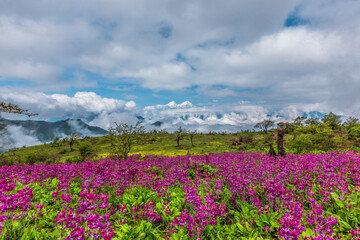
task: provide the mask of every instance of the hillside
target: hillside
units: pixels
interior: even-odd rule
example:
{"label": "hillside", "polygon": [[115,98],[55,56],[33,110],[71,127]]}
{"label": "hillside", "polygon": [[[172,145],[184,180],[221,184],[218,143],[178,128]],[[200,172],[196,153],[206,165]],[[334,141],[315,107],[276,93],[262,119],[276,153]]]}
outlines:
{"label": "hillside", "polygon": [[[28,146],[43,143],[48,143],[52,141],[56,138],[62,138],[69,137],[73,132],[80,136],[102,136],[108,133],[107,131],[99,127],[90,126],[79,119],[69,119],[60,121],[52,122],[43,121],[25,120],[14,120],[0,119],[0,124],[5,124],[7,128],[2,136],[0,140],[0,145],[2,145],[4,150],[16,147],[21,147],[24,145]],[[25,141],[21,141],[25,138],[30,140]],[[18,144],[23,142],[23,145]]]}
{"label": "hillside", "polygon": [[[266,133],[262,131],[257,132],[249,131],[245,131],[231,134],[210,132],[206,134],[199,133],[195,134],[183,133],[179,141],[179,146],[177,146],[177,133],[157,132],[146,133],[139,136],[137,141],[131,146],[130,155],[136,154],[147,155],[164,155],[168,156],[191,155],[230,152],[257,152],[268,153],[270,144],[272,144],[277,152],[277,129],[271,129]],[[312,125],[304,125],[291,129],[287,129],[284,140],[284,146],[287,153],[293,153],[297,154],[308,153],[324,153],[332,151],[339,151],[343,152],[349,150],[360,151],[358,125],[351,127],[339,126],[334,130],[327,124],[314,124]],[[91,145],[89,159],[98,159],[112,154],[114,149],[111,147],[112,141],[108,135],[100,137],[80,137],[74,141],[73,150],[71,150],[69,139],[64,139],[57,143],[45,144],[29,147],[25,147],[17,149],[2,155],[3,164],[8,164],[5,162],[18,163],[24,163],[31,159],[36,162],[71,162],[73,158],[78,158],[80,154],[80,149],[82,145],[87,144]],[[191,143],[191,134],[193,137],[193,143]]]}

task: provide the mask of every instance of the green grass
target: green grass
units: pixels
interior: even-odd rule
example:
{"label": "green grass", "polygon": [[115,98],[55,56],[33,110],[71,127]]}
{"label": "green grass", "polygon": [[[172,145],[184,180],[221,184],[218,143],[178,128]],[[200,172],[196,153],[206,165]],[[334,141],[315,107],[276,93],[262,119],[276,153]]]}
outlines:
{"label": "green grass", "polygon": [[[246,133],[222,134],[217,133],[211,134],[196,134],[193,139],[194,146],[191,145],[190,136],[186,136],[180,142],[180,146],[177,146],[176,134],[165,133],[145,134],[142,141],[132,146],[130,154],[153,155],[164,155],[168,156],[187,155],[196,155],[201,154],[243,151],[264,152],[269,152],[269,143],[272,143],[276,151],[276,135],[270,132],[267,136],[262,132],[253,133],[252,138],[259,140],[248,143],[242,143],[236,147],[232,145],[232,139],[238,139],[241,135],[246,137]],[[31,156],[42,156],[45,160],[41,163],[54,162],[66,162],[66,160],[79,155],[78,147],[82,141],[88,141],[91,145],[98,158],[107,156],[111,154],[111,147],[110,142],[107,136],[101,137],[94,137],[83,140],[78,140],[74,145],[74,150],[70,151],[69,142],[62,142],[54,144],[46,144],[22,148],[0,155],[0,160],[6,159],[16,163],[23,163]],[[335,145],[343,147],[338,149],[333,147],[327,150],[342,150],[344,151],[348,149],[358,151],[359,147],[355,144],[350,145],[346,135],[336,134],[333,138]],[[285,135],[285,142],[286,152],[295,153],[294,148],[289,147],[294,138],[291,134]],[[312,152],[322,152],[324,150],[315,148]]]}
{"label": "green grass", "polygon": [[[236,151],[236,147],[231,147],[231,138],[236,136],[236,134],[229,134],[225,135],[219,134],[214,135],[204,134],[197,134],[193,140],[194,144],[193,148],[189,138],[185,138],[180,141],[180,147],[177,147],[176,138],[176,134],[161,133],[155,134],[146,134],[145,139],[149,139],[153,137],[156,141],[147,140],[137,144],[132,147],[130,154],[136,154],[140,153],[143,155],[151,154],[158,155],[169,155],[171,156],[193,154],[203,154],[213,152],[220,153],[226,151]],[[61,162],[63,162],[68,158],[79,155],[78,146],[82,141],[78,139],[74,146],[74,151],[70,151],[69,142],[62,142],[54,144],[45,144],[21,148],[14,151],[4,153],[3,156],[9,156],[14,159],[23,159],[30,154],[38,154],[45,153],[49,156],[56,158]],[[99,155],[105,156],[110,154],[111,150],[109,141],[106,136],[102,137],[94,137],[87,140],[91,143],[95,152]]]}

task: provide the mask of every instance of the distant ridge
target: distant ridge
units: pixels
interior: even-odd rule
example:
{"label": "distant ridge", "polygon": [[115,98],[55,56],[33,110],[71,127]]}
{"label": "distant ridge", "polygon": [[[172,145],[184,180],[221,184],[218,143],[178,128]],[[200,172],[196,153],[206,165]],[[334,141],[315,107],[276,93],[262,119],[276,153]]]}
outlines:
{"label": "distant ridge", "polygon": [[32,136],[36,138],[41,142],[49,142],[58,137],[62,138],[70,136],[73,132],[81,136],[100,136],[104,135],[108,133],[107,131],[99,127],[90,126],[79,119],[71,119],[63,120],[55,122],[39,121],[31,120],[14,120],[0,119],[0,123],[4,123],[8,126],[17,126],[21,128],[24,134]]}

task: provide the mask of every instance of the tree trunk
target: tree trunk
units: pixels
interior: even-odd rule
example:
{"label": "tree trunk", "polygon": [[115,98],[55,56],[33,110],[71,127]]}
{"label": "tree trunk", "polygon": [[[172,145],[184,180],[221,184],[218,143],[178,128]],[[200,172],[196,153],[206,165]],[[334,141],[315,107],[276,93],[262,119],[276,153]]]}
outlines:
{"label": "tree trunk", "polygon": [[278,131],[277,148],[278,146],[278,155],[279,155],[284,158],[286,157],[286,154],[284,146],[284,139],[285,131],[281,128],[279,128]]}
{"label": "tree trunk", "polygon": [[269,155],[275,159],[276,159],[277,155],[271,143],[269,143],[270,150],[269,151]]}

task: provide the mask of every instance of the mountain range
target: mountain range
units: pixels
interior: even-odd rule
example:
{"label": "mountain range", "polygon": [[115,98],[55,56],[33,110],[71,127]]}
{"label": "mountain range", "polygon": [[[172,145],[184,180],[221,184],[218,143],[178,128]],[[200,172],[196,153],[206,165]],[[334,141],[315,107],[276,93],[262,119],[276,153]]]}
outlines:
{"label": "mountain range", "polygon": [[3,131],[3,133],[0,137],[0,145],[3,151],[11,148],[18,147],[34,145],[43,143],[47,143],[53,141],[57,137],[61,138],[68,137],[73,133],[75,133],[80,136],[100,136],[104,135],[108,133],[107,131],[99,127],[91,126],[79,119],[70,119],[53,122],[42,121],[28,120],[16,120],[0,119],[0,124],[5,124],[6,127]]}

